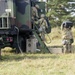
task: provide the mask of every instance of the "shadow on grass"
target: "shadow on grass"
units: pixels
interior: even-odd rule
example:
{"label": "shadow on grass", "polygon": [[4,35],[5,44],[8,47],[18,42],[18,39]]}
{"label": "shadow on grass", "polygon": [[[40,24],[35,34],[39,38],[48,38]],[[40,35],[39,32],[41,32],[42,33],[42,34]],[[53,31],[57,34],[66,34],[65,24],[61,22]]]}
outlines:
{"label": "shadow on grass", "polygon": [[[23,55],[21,54],[17,54],[8,52],[6,53],[2,53],[1,59],[0,63],[2,61],[11,61],[15,60],[16,61],[20,61],[26,59],[32,59],[33,60],[38,59],[42,60],[40,59],[59,59],[62,54],[53,54],[47,53],[49,54],[45,53],[46,54],[40,53],[34,53],[36,54],[28,53],[29,54],[25,53]],[[75,53],[75,45],[73,45],[72,48],[72,54]],[[63,56],[64,56],[64,55],[63,54]]]}
{"label": "shadow on grass", "polygon": [[32,60],[39,59],[51,59],[49,58],[54,59],[58,59],[59,57],[59,55],[57,54],[52,54],[48,53],[50,54],[45,54],[41,53],[40,55],[40,53],[36,54],[25,54],[25,52],[22,56],[22,54],[17,54],[13,53],[15,54],[8,53],[1,56],[1,61],[0,62],[3,61],[11,61],[15,60],[16,61],[20,61],[26,59],[34,59]]}

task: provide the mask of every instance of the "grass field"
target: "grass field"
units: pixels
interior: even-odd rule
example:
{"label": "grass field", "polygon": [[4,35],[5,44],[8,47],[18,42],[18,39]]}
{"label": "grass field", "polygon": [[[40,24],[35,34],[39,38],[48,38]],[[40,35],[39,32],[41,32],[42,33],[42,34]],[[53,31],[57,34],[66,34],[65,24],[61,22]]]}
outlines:
{"label": "grass field", "polygon": [[0,75],[75,75],[75,63],[74,65],[75,61],[75,54],[24,54],[23,56],[20,54],[17,55],[13,54],[7,54],[9,53],[5,54],[2,56],[2,60],[0,62]]}
{"label": "grass field", "polygon": [[[2,52],[2,59],[0,61],[0,75],[75,75],[75,55],[74,53],[70,54],[72,53],[68,54],[45,54],[41,53],[31,54],[23,54],[23,55],[21,54],[9,53],[7,49],[7,52]],[[47,44],[49,46],[61,45],[61,33],[60,35],[58,34],[62,32],[60,32],[60,29],[56,29],[58,31],[54,31],[55,29],[53,29],[51,34],[49,34],[50,37],[52,41],[49,45]],[[75,36],[75,31],[73,30],[74,38]],[[73,43],[73,47],[75,44],[75,43]],[[56,33],[57,34],[52,34],[52,33]],[[73,49],[75,49],[74,46]]]}

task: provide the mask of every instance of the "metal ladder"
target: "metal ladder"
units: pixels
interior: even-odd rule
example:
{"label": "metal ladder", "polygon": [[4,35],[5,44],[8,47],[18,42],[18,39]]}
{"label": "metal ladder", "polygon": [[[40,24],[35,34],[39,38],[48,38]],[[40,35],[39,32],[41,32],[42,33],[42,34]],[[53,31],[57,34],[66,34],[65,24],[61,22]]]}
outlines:
{"label": "metal ladder", "polygon": [[47,53],[51,53],[46,45],[39,34],[38,32],[37,34],[38,30],[38,29],[36,25],[35,24],[36,29],[37,30],[33,29],[33,33],[36,37],[41,46],[41,48],[42,52]]}

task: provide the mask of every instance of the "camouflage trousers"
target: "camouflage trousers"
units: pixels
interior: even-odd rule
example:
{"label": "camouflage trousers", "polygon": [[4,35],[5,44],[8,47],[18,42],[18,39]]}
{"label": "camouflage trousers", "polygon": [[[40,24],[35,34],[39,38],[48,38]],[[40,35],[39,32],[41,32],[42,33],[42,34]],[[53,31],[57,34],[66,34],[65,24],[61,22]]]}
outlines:
{"label": "camouflage trousers", "polygon": [[72,45],[70,44],[65,44],[67,45],[63,45],[63,53],[71,53],[72,49],[71,51],[72,48]]}
{"label": "camouflage trousers", "polygon": [[71,45],[70,40],[65,40],[65,43],[63,45],[63,53],[71,53],[72,51],[72,43]]}
{"label": "camouflage trousers", "polygon": [[45,32],[46,34],[45,27],[44,26],[40,26],[39,30],[41,35],[41,37],[44,41],[45,39]]}

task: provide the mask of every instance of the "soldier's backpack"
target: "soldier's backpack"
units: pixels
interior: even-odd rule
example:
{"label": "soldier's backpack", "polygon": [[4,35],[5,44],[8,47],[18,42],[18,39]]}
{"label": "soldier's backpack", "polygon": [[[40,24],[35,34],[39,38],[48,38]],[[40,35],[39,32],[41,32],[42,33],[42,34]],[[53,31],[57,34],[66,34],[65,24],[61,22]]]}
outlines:
{"label": "soldier's backpack", "polygon": [[46,23],[47,21],[48,28],[44,29],[46,30],[46,33],[50,33],[51,31],[51,26],[50,22],[49,22],[47,17],[45,17]]}
{"label": "soldier's backpack", "polygon": [[64,29],[65,28],[69,28],[73,27],[73,23],[70,21],[65,21],[62,23]]}

